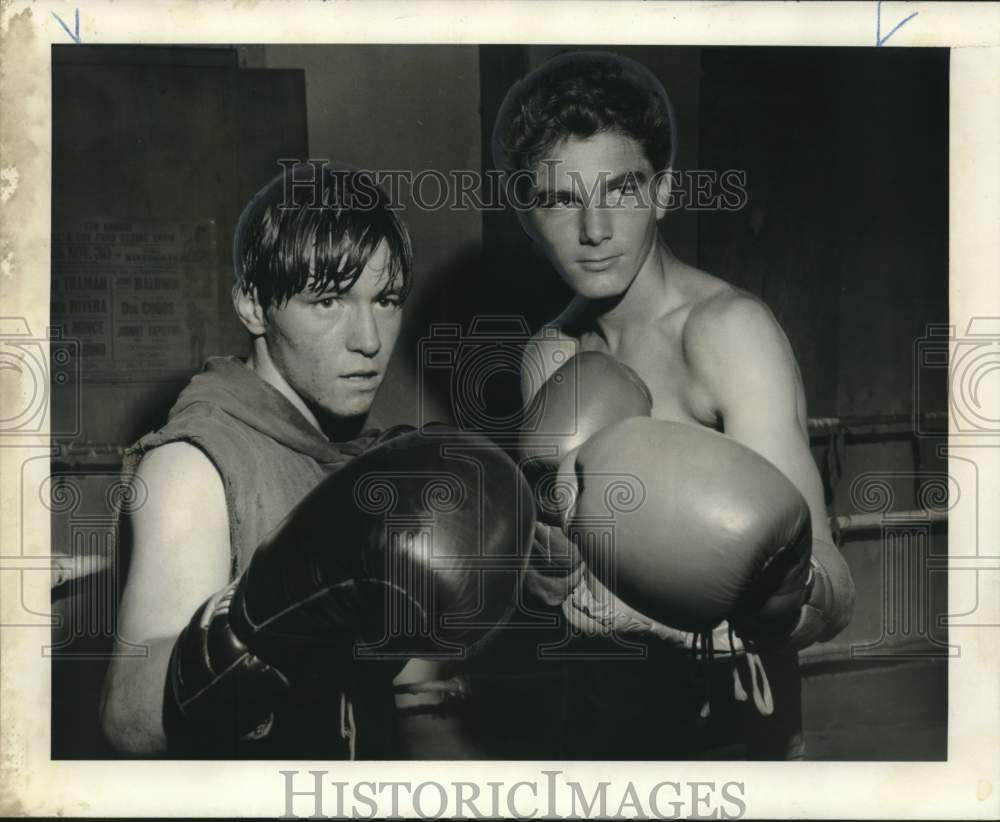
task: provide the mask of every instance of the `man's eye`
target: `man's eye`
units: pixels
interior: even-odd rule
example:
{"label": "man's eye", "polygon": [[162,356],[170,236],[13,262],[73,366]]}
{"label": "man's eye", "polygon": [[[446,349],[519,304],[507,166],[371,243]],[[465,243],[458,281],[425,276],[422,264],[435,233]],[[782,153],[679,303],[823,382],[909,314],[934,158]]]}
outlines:
{"label": "man's eye", "polygon": [[566,208],[571,207],[575,204],[573,198],[567,194],[555,194],[541,197],[539,203],[541,207],[550,209],[555,208]]}
{"label": "man's eye", "polygon": [[378,304],[383,308],[390,307],[398,307],[401,305],[401,301],[399,297],[394,295],[380,297],[378,300]]}
{"label": "man's eye", "polygon": [[627,198],[633,198],[637,196],[639,192],[639,187],[637,182],[633,180],[627,180],[620,185],[609,191],[609,200],[613,203],[618,203]]}
{"label": "man's eye", "polygon": [[323,308],[331,308],[339,301],[339,297],[331,296],[320,299],[314,303],[314,304],[319,306]]}

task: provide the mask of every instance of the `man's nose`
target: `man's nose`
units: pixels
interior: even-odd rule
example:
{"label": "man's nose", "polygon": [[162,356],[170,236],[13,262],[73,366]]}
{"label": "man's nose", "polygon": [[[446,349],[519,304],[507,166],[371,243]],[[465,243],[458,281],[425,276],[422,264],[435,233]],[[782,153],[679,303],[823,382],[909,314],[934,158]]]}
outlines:
{"label": "man's nose", "polygon": [[580,212],[580,243],[587,245],[598,245],[614,236],[610,213],[608,208],[597,205],[585,205]]}
{"label": "man's nose", "polygon": [[347,338],[347,346],[351,350],[373,358],[381,349],[381,340],[378,327],[372,309],[368,307],[359,307],[354,316],[350,331]]}

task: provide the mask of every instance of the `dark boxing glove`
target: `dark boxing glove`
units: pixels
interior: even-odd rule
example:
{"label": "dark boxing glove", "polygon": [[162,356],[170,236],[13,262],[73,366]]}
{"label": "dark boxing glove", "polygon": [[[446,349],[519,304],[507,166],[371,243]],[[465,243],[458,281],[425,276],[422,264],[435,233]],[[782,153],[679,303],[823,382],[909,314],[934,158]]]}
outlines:
{"label": "dark boxing glove", "polygon": [[201,606],[175,643],[168,670],[164,704],[164,726],[171,749],[204,753],[235,748],[239,739],[267,736],[276,711],[298,677],[328,671],[333,681],[358,659],[390,661],[385,675],[391,677],[408,658],[423,656],[461,656],[473,651],[510,613],[534,521],[530,491],[513,462],[484,437],[464,435],[447,438],[439,427],[435,436],[398,431],[318,485],[256,551],[244,574]]}

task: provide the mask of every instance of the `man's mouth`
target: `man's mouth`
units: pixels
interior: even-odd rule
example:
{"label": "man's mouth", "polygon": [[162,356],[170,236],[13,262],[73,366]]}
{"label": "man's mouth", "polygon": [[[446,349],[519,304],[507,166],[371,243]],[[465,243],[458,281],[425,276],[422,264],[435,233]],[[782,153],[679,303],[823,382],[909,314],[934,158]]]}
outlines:
{"label": "man's mouth", "polygon": [[362,370],[345,373],[341,375],[341,378],[352,382],[361,383],[367,383],[375,381],[379,376],[379,372],[372,370]]}
{"label": "man's mouth", "polygon": [[616,261],[620,258],[620,254],[596,258],[581,258],[578,262],[581,267],[588,271],[595,272],[603,271],[614,265]]}

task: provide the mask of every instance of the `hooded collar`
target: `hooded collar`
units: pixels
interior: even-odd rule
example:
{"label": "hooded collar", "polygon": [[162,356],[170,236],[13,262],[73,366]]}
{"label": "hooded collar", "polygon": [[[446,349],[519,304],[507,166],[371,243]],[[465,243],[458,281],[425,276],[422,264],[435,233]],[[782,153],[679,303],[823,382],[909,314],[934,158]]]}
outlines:
{"label": "hooded collar", "polygon": [[186,410],[199,411],[199,407],[219,409],[288,448],[311,457],[322,463],[342,462],[346,456],[356,456],[364,450],[363,443],[371,438],[370,434],[361,434],[358,439],[342,442],[332,442],[306,419],[299,410],[274,387],[262,379],[238,357],[209,357],[202,372],[194,377],[181,393],[169,413],[170,419]]}

